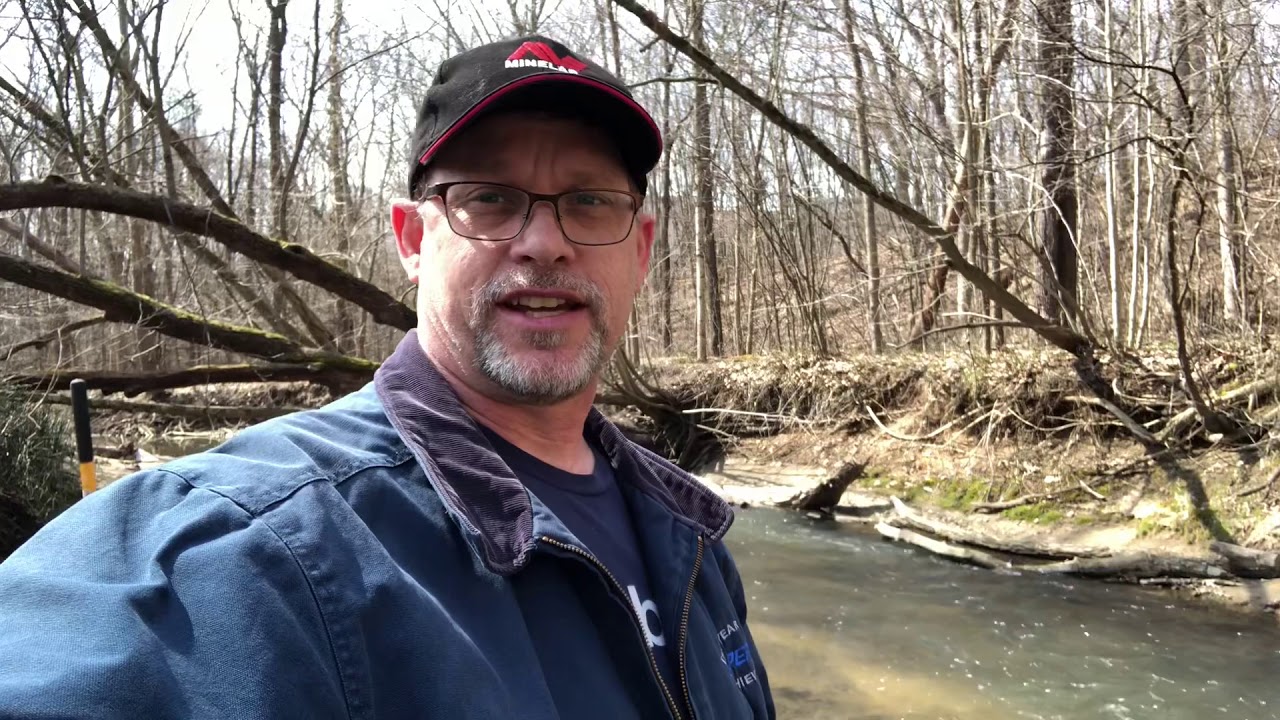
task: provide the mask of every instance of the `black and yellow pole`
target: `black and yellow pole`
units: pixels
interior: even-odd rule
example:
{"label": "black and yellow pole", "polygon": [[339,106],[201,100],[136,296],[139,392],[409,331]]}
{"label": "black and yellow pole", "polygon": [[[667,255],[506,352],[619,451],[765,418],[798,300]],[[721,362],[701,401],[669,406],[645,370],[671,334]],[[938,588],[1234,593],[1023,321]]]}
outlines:
{"label": "black and yellow pole", "polygon": [[80,481],[83,497],[97,490],[96,471],[90,422],[90,410],[86,382],[82,379],[73,379],[70,385]]}

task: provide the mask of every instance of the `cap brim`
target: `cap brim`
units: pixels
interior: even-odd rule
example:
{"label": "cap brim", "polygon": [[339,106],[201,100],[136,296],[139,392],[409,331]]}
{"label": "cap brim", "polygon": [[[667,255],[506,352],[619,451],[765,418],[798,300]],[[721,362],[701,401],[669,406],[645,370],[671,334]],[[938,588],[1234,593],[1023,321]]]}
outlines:
{"label": "cap brim", "polygon": [[544,111],[558,115],[575,116],[605,131],[614,141],[630,173],[643,183],[644,176],[656,166],[663,150],[661,133],[653,119],[638,103],[609,85],[586,77],[558,72],[549,72],[522,77],[497,89],[478,102],[427,148],[419,158],[417,167],[422,168],[464,129],[483,117],[498,111]]}

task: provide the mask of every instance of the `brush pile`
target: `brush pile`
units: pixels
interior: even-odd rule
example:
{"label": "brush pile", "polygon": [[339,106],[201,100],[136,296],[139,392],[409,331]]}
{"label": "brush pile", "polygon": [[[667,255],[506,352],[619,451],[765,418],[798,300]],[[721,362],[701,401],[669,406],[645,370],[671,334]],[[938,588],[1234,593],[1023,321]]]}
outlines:
{"label": "brush pile", "polygon": [[[616,374],[604,402],[632,406],[646,416],[654,432],[677,438],[697,428],[725,439],[766,436],[789,430],[816,428],[854,433],[877,428],[917,439],[948,430],[961,431],[988,440],[1061,438],[1082,432],[1104,439],[1135,434],[1094,394],[1082,386],[1065,355],[1057,350],[1008,349],[995,354],[910,354],[832,359],[774,357],[729,359],[700,364],[673,364]],[[1173,348],[1156,348],[1141,356],[1104,356],[1099,363],[1124,411],[1163,446],[1191,448],[1225,440],[1201,419],[1186,393]],[[1210,407],[1246,431],[1225,441],[1241,444],[1259,442],[1280,420],[1280,356],[1266,347],[1232,345],[1221,343],[1193,359],[1196,380]],[[909,417],[912,428],[895,421]]]}

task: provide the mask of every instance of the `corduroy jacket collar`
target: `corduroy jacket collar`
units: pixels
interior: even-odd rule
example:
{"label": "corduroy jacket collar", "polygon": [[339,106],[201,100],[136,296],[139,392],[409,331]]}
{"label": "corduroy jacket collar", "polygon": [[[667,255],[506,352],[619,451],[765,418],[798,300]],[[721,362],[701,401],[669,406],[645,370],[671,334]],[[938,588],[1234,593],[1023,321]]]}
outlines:
{"label": "corduroy jacket collar", "polygon": [[[456,394],[420,346],[416,330],[409,332],[375,375],[375,389],[389,419],[420,464],[449,511],[467,531],[475,535],[485,564],[493,571],[508,576],[524,566],[537,540],[534,534],[534,512],[528,493],[488,442],[474,420],[461,405]],[[619,480],[629,483],[656,500],[674,516],[711,542],[721,539],[732,523],[732,511],[726,503],[691,476],[631,442],[594,407],[587,416],[584,431],[607,454]]]}

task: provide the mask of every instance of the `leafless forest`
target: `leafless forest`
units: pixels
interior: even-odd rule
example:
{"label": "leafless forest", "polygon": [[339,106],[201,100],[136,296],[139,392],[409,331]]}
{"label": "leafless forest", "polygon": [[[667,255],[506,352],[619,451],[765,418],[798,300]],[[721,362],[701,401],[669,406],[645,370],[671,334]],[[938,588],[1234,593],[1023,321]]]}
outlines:
{"label": "leafless forest", "polygon": [[1192,357],[1220,338],[1265,340],[1280,310],[1280,16],[1275,3],[1240,0],[987,0],[758,0],[657,4],[649,0],[507,0],[507,4],[356,7],[345,1],[0,0],[0,359],[7,374],[170,373],[164,381],[364,378],[413,322],[411,286],[402,278],[386,223],[388,199],[404,193],[406,147],[417,104],[442,58],[485,40],[527,32],[552,33],[618,71],[664,127],[669,151],[651,179],[648,205],[659,217],[654,269],[627,342],[633,356],[841,355],[964,348],[978,354],[1017,344],[1054,345],[1076,357],[1084,383],[1112,403],[1090,364],[1099,351],[1183,346]]}

